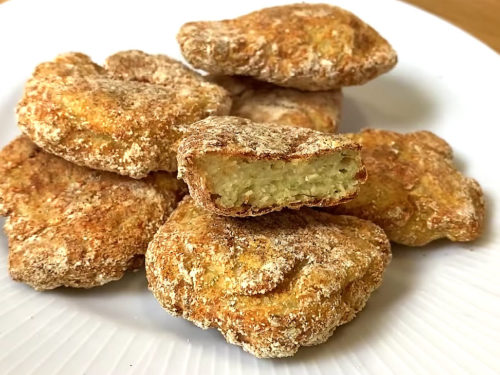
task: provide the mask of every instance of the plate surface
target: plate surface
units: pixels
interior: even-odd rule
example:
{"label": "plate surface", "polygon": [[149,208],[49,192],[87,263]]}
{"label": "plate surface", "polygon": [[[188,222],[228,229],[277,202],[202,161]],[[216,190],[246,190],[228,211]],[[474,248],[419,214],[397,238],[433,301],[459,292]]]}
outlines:
{"label": "plate surface", "polygon": [[[2,374],[158,374],[244,374],[421,373],[486,374],[500,372],[500,271],[500,241],[494,232],[500,228],[498,209],[500,202],[498,162],[500,59],[497,54],[465,33],[437,18],[400,2],[385,0],[349,1],[335,2],[359,15],[390,41],[398,52],[400,62],[393,71],[364,86],[347,89],[341,131],[353,131],[369,126],[405,132],[428,129],[445,138],[454,148],[458,167],[483,185],[487,200],[487,228],[482,238],[474,243],[461,244],[439,241],[422,249],[394,246],[394,257],[381,288],[373,295],[364,311],[352,322],[340,328],[326,344],[300,350],[296,357],[280,360],[258,360],[234,346],[227,344],[216,330],[202,331],[183,319],[171,317],[161,309],[147,289],[144,273],[129,274],[121,281],[87,291],[63,289],[39,293],[22,284],[11,281],[7,271],[7,242],[3,233],[0,238],[0,367]],[[15,125],[14,107],[22,92],[23,84],[36,64],[65,51],[83,51],[99,62],[115,51],[135,48],[181,58],[174,36],[182,23],[193,20],[228,18],[280,2],[254,0],[250,2],[225,1],[104,1],[12,0],[0,6],[0,146],[7,144],[19,132]]]}

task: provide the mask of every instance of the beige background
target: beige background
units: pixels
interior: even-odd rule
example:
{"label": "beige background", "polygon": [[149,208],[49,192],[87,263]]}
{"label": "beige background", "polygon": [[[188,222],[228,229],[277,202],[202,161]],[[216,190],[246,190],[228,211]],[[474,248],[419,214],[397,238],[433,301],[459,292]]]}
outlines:
{"label": "beige background", "polygon": [[[451,22],[472,34],[500,53],[500,0],[405,0],[408,2],[437,15]],[[1,4],[8,0],[0,0]]]}

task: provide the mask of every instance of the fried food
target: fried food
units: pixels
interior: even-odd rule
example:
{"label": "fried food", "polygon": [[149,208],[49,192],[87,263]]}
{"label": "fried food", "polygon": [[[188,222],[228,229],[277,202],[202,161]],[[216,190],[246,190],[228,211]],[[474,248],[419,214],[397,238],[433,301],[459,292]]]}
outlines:
{"label": "fried food", "polygon": [[471,241],[478,237],[482,230],[484,215],[484,204],[483,193],[477,181],[463,176],[453,164],[451,147],[443,140],[430,132],[423,131],[407,134],[400,134],[388,131],[371,129],[347,136],[362,145],[362,155],[368,174],[367,182],[362,186],[357,197],[348,203],[334,207],[332,212],[357,216],[372,221],[382,227],[391,241],[410,246],[421,246],[440,238],[447,238],[453,241]]}
{"label": "fried food", "polygon": [[353,14],[338,7],[322,4],[306,4],[302,3],[263,9],[234,19],[218,21],[189,22],[182,26],[177,36],[183,56],[195,67],[216,74],[251,76],[260,80],[283,86],[312,91],[336,89],[345,86],[362,84],[391,69],[397,63],[397,55],[388,42],[373,29]]}
{"label": "fried food", "polygon": [[230,91],[232,98],[232,104],[230,115],[251,119],[253,121],[263,123],[272,123],[300,127],[304,127],[328,133],[336,133],[340,122],[342,95],[341,89],[337,90],[311,92],[307,92],[289,88],[285,88],[246,77],[211,75],[206,78]]}
{"label": "fried food", "polygon": [[190,89],[200,87],[209,92],[216,91],[219,95],[224,91],[218,90],[211,83],[207,81],[199,74],[186,66],[182,63],[165,55],[160,54],[152,55],[139,50],[128,50],[118,52],[106,58],[104,66],[107,71],[115,78],[127,81],[135,81],[167,86],[171,86],[173,81],[178,85]]}
{"label": "fried food", "polygon": [[372,291],[380,285],[383,273],[391,257],[389,241],[382,230],[373,223],[349,216],[336,216],[306,208],[298,211],[287,210],[251,219],[230,218],[216,215],[196,206],[190,197],[186,197],[155,236],[146,253],[146,270],[150,289],[163,307],[173,315],[180,315],[202,328],[217,328],[229,343],[236,344],[257,357],[280,357],[291,356],[302,346],[316,345],[325,342],[337,327],[350,321],[364,306]]}
{"label": "fried food", "polygon": [[200,121],[193,126],[194,131],[180,142],[178,152],[179,177],[183,178],[188,185],[191,195],[198,204],[215,213],[230,216],[256,216],[286,208],[298,208],[302,206],[331,206],[351,199],[357,194],[360,184],[367,177],[360,158],[359,145],[342,136],[323,133],[309,129],[286,126],[259,124],[247,119],[228,116],[215,116]]}
{"label": "fried food", "polygon": [[[107,64],[113,67],[111,73],[91,61],[88,56],[78,53],[61,54],[53,61],[40,64],[26,85],[24,95],[17,108],[19,126],[39,147],[76,164],[138,178],[145,177],[150,171],[161,170],[176,171],[176,144],[192,123],[210,115],[228,113],[231,105],[228,93],[218,86],[207,82],[199,75],[178,62],[165,57],[152,56],[132,51],[130,61],[126,59],[127,52],[110,57]],[[161,68],[153,76],[163,79],[161,84],[148,83],[145,79],[131,80],[140,77],[141,72],[153,72],[150,67],[127,74],[125,70],[133,68],[137,55],[142,56],[148,63],[156,59],[161,62]]]}
{"label": "fried food", "polygon": [[38,290],[51,289],[61,286],[88,288],[101,285],[121,278],[126,271],[137,269],[143,265],[146,248],[158,228],[170,214],[186,191],[186,186],[171,174],[164,172],[154,173],[145,180],[139,181],[113,174],[75,165],[41,150],[24,135],[12,142],[0,152],[0,214],[8,217],[4,228],[9,240],[9,269],[12,279],[28,284]]}

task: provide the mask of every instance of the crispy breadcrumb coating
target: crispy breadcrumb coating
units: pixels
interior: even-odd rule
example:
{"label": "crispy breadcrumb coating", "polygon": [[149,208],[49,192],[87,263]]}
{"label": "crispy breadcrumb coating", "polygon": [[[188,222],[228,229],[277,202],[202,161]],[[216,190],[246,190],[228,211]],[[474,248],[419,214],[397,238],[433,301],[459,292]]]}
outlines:
{"label": "crispy breadcrumb coating", "polygon": [[362,84],[391,69],[397,63],[397,55],[388,42],[373,29],[353,14],[338,7],[325,4],[306,4],[302,3],[262,9],[234,19],[219,21],[189,22],[182,26],[177,36],[183,56],[195,67],[216,74],[252,76],[257,79],[283,86],[312,91],[336,89],[345,86]]}
{"label": "crispy breadcrumb coating", "polygon": [[163,307],[173,315],[179,315],[203,328],[217,328],[230,343],[242,346],[247,351],[258,357],[280,357],[291,356],[302,346],[316,345],[325,342],[337,327],[350,321],[364,306],[371,293],[380,285],[383,273],[391,257],[389,241],[381,229],[370,222],[350,216],[338,216],[305,208],[297,211],[287,210],[254,218],[243,219],[218,216],[196,206],[190,197],[186,197],[155,236],[146,253],[146,269],[150,289]]}
{"label": "crispy breadcrumb coating", "polygon": [[484,200],[481,188],[477,181],[462,175],[453,164],[452,149],[444,140],[427,131],[403,134],[382,130],[368,129],[356,134],[348,135],[352,140],[361,144],[363,160],[366,166],[368,175],[367,182],[361,187],[358,197],[348,203],[332,208],[335,213],[354,215],[374,222],[384,229],[391,241],[410,246],[421,246],[440,238],[447,238],[453,241],[470,241],[476,239],[481,233],[484,217]]}
{"label": "crispy breadcrumb coating", "polygon": [[75,165],[41,150],[24,135],[12,142],[0,152],[0,214],[8,217],[4,228],[9,240],[9,269],[12,279],[26,283],[38,290],[51,289],[61,286],[89,288],[122,278],[125,271],[137,269],[143,265],[143,255],[155,232],[175,207],[186,191],[185,185],[167,172],[158,172],[140,181],[105,172],[93,170]]}
{"label": "crispy breadcrumb coating", "polygon": [[285,88],[253,79],[248,77],[234,76],[208,75],[207,79],[223,87],[231,93],[232,103],[230,115],[247,118],[260,123],[272,123],[300,127],[304,127],[328,133],[336,133],[340,122],[341,115],[342,93],[341,89],[335,90],[311,92],[303,91],[290,88]]}
{"label": "crispy breadcrumb coating", "polygon": [[205,81],[201,76],[180,63],[165,56],[159,57],[142,54],[145,59],[160,59],[163,65],[157,76],[168,75],[161,84],[153,84],[148,82],[122,79],[129,76],[125,73],[132,65],[112,56],[108,60],[112,61],[113,71],[109,72],[91,61],[89,57],[80,53],[67,53],[58,56],[54,61],[39,64],[26,85],[24,95],[17,108],[19,126],[39,147],[76,164],[138,178],[145,177],[149,172],[157,170],[176,171],[176,144],[192,123],[210,115],[229,113],[231,103],[227,92],[218,86]]}

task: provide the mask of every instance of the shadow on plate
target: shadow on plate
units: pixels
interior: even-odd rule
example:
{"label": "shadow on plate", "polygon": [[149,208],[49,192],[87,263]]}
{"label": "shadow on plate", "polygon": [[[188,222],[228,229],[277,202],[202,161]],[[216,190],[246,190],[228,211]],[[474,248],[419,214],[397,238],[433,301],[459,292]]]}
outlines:
{"label": "shadow on plate", "polygon": [[414,80],[405,79],[402,75],[390,74],[378,78],[364,85],[344,89],[344,96],[340,132],[356,132],[364,128],[376,127],[388,130],[411,132],[421,130],[430,130],[437,125],[433,120],[436,116],[437,107],[434,101],[432,92]]}
{"label": "shadow on plate", "polygon": [[171,316],[161,307],[147,287],[147,281],[144,269],[137,272],[129,272],[119,281],[111,282],[100,287],[88,289],[58,288],[48,292],[55,294],[77,305],[79,309],[83,309],[122,325],[134,327],[141,330],[148,330],[156,334],[163,334],[174,335],[182,341],[188,340],[197,345],[213,345],[217,337],[223,343],[223,339],[216,330],[201,330],[190,322],[181,318]]}

